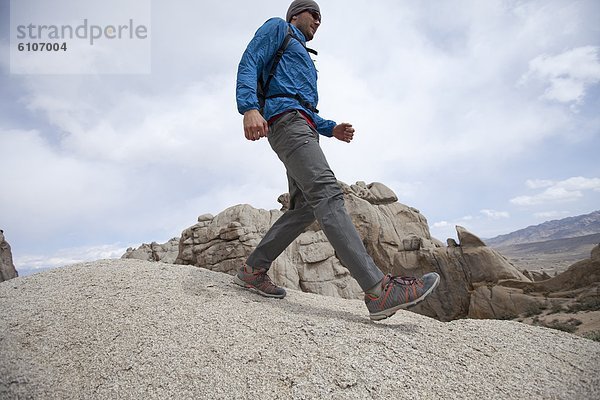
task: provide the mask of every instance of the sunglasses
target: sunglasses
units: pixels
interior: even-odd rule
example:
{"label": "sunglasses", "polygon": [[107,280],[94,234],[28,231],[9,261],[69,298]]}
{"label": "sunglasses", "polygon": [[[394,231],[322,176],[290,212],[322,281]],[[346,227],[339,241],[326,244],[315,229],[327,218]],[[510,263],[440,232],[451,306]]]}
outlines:
{"label": "sunglasses", "polygon": [[317,10],[311,9],[305,10],[310,13],[313,18],[314,19],[320,22],[321,22],[321,15]]}

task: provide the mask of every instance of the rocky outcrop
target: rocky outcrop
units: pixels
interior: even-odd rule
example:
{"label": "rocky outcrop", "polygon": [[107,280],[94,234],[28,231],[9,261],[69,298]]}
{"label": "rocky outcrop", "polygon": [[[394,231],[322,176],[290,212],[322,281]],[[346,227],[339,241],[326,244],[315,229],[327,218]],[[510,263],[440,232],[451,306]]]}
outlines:
{"label": "rocky outcrop", "polygon": [[486,245],[479,237],[473,234],[461,226],[456,226],[457,235],[461,246],[464,248],[469,247],[485,247]]}
{"label": "rocky outcrop", "polygon": [[[436,270],[442,277],[442,281],[436,293],[415,309],[419,313],[447,321],[468,316],[472,289],[479,284],[506,279],[529,280],[502,256],[486,246],[481,240],[463,228],[459,228],[459,243],[447,248],[439,241],[431,237],[426,218],[416,209],[400,203],[393,191],[383,184],[358,182],[354,186],[341,183],[348,211],[371,256],[385,273],[415,276]],[[278,200],[282,205],[282,211],[259,210],[247,205],[240,205],[229,208],[216,216],[208,215],[199,216],[198,223],[182,232],[177,263],[193,265],[231,274],[242,264],[269,228],[288,206],[288,196],[282,195]],[[337,297],[352,298],[362,298],[362,290],[335,256],[335,252],[317,223],[314,223],[290,245],[272,266],[270,273],[275,282],[290,288]]]}
{"label": "rocky outcrop", "polygon": [[11,248],[8,242],[5,240],[4,231],[0,229],[0,282],[4,281],[18,277],[18,273],[14,265],[12,255]]}
{"label": "rocky outcrop", "polygon": [[[418,276],[434,271],[441,275],[442,279],[438,289],[424,302],[412,309],[418,313],[446,321],[467,317],[505,319],[541,307],[551,307],[554,301],[530,295],[533,285],[543,284],[564,287],[572,280],[585,281],[577,277],[558,276],[555,284],[548,281],[534,282],[534,275],[521,272],[499,252],[485,245],[484,241],[463,227],[457,227],[458,242],[449,238],[446,246],[430,235],[426,218],[416,209],[400,203],[392,190],[380,183],[347,185],[340,182],[348,211],[369,253],[384,272],[404,276]],[[229,208],[215,216],[208,214],[200,216],[196,224],[184,230],[179,241],[177,263],[197,266],[233,275],[253,250],[269,228],[288,207],[288,196],[284,194],[277,200],[283,205],[281,210],[261,210],[248,205],[239,205]],[[316,221],[290,245],[274,263],[269,273],[276,283],[289,288],[336,297],[362,298],[361,289],[340,261]],[[145,260],[151,259],[147,251],[142,253]],[[589,274],[590,280],[596,279],[593,274]]]}
{"label": "rocky outcrop", "polygon": [[174,263],[178,255],[179,249],[179,238],[176,237],[163,244],[159,244],[155,242],[149,244],[143,243],[139,248],[128,248],[125,254],[120,258],[127,259],[137,259],[147,261],[158,261],[166,263]]}
{"label": "rocky outcrop", "polygon": [[502,280],[491,286],[486,286],[477,287],[472,295],[469,316],[475,318],[514,318],[527,314],[541,314],[544,309],[558,309],[577,308],[577,303],[593,303],[597,305],[591,310],[596,310],[600,301],[600,245],[597,245],[592,251],[589,259],[578,262],[569,267],[566,271],[554,277],[539,281],[527,281],[511,279]]}
{"label": "rocky outcrop", "polygon": [[545,271],[533,271],[523,270],[522,273],[528,278],[532,281],[543,281],[551,278],[550,274],[549,276]]}
{"label": "rocky outcrop", "polygon": [[592,250],[590,258],[576,263],[572,265],[564,272],[552,278],[546,280],[534,282],[526,282],[510,280],[499,282],[502,286],[522,289],[530,293],[545,293],[549,295],[553,293],[560,293],[566,295],[570,292],[582,290],[595,286],[600,286],[600,260],[598,256],[600,252],[600,243]]}
{"label": "rocky outcrop", "polygon": [[417,312],[445,321],[459,318],[472,317],[471,309],[473,305],[473,293],[478,287],[492,285],[502,280],[510,279],[528,282],[531,281],[498,252],[488,247],[475,235],[460,227],[457,231],[460,243],[450,242],[451,246],[443,247],[422,248],[418,250],[405,251],[399,251],[396,256],[391,273],[397,275],[414,275],[419,276],[431,271],[437,272],[442,278],[440,285],[433,295],[413,309]]}

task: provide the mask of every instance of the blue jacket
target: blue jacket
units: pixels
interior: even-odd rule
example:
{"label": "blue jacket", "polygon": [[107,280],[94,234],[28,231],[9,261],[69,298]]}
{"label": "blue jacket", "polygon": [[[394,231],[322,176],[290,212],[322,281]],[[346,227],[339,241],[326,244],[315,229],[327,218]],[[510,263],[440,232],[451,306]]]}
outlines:
{"label": "blue jacket", "polygon": [[[260,108],[257,96],[257,76],[262,73],[262,82],[266,81],[270,66],[270,62],[283,41],[289,25],[296,36],[304,41],[306,37],[294,26],[287,23],[281,18],[271,18],[262,25],[257,31],[247,47],[238,66],[236,92],[237,108],[242,115],[248,110]],[[317,72],[314,63],[305,48],[296,39],[292,38],[278,65],[267,95],[284,94],[299,95],[316,108],[318,103],[317,82]],[[325,136],[332,136],[332,131],[336,124],[334,121],[324,119],[314,112],[303,107],[296,99],[281,97],[266,99],[263,115],[266,120],[280,113],[294,109],[300,109],[306,112],[314,121],[318,132]]]}

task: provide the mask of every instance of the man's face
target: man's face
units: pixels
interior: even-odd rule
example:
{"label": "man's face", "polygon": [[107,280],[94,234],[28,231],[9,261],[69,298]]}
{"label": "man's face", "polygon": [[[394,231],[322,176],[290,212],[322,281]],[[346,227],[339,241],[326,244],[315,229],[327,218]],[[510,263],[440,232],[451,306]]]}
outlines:
{"label": "man's face", "polygon": [[292,24],[296,26],[304,35],[307,41],[312,40],[321,22],[321,15],[316,11],[308,10],[299,14],[292,19]]}

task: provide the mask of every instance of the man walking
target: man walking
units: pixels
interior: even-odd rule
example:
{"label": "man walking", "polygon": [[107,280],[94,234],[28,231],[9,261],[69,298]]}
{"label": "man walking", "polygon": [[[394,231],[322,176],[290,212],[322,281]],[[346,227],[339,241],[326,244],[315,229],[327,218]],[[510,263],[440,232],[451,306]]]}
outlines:
{"label": "man walking", "polygon": [[[323,119],[318,113],[317,72],[305,43],[312,40],[321,23],[320,8],[314,0],[294,0],[287,11],[286,20],[272,17],[260,27],[244,52],[238,68],[236,94],[238,111],[243,115],[244,134],[249,141],[267,137],[272,148],[286,168],[290,195],[290,207],[273,225],[236,275],[234,283],[268,297],[283,298],[286,294],[284,289],[273,284],[267,273],[273,262],[316,218],[340,260],[365,292],[365,302],[372,320],[385,319],[401,309],[417,304],[433,291],[439,282],[439,275],[435,273],[426,274],[421,278],[385,276],[368,254],[345,208],[343,194],[319,144],[319,135],[335,138],[348,143],[352,141],[355,130],[350,123],[339,123]],[[258,80],[263,92],[257,90]]]}

